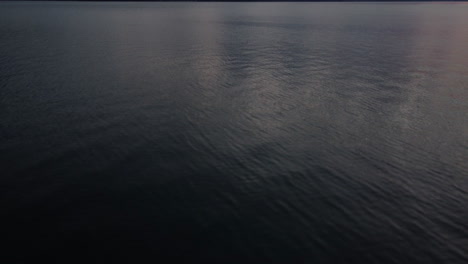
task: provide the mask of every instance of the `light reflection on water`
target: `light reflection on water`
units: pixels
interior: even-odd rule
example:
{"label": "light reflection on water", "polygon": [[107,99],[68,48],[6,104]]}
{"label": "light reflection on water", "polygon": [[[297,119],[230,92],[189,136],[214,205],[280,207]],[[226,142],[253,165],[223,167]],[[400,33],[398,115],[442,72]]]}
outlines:
{"label": "light reflection on water", "polygon": [[3,230],[13,249],[24,249],[17,259],[62,252],[67,259],[80,243],[88,245],[80,255],[99,254],[108,258],[180,256],[201,261],[291,263],[466,263],[467,222],[468,88],[468,6],[461,4],[322,3],[116,3],[0,2],[0,159],[4,174],[0,181]]}

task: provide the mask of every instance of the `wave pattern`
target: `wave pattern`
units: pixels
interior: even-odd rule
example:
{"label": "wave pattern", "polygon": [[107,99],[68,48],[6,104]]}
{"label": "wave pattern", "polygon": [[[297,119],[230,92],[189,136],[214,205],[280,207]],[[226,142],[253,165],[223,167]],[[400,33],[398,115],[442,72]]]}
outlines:
{"label": "wave pattern", "polygon": [[286,3],[49,3],[0,2],[0,160],[3,173],[0,179],[2,237],[9,239],[11,249],[23,249],[23,254],[13,254],[18,264],[30,257],[59,255],[69,263],[75,251],[82,256],[98,255],[119,260],[170,256],[196,262],[251,263],[467,263],[468,259],[468,62],[468,23],[466,4]]}

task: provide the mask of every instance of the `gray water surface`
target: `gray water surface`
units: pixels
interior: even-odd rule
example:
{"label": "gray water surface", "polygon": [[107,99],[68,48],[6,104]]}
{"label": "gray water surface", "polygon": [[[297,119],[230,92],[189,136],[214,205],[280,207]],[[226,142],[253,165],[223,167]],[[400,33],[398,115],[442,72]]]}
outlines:
{"label": "gray water surface", "polygon": [[22,264],[42,256],[52,262],[69,263],[83,256],[91,264],[94,256],[133,263],[156,262],[167,256],[193,263],[454,263],[468,263],[468,4],[458,3],[149,3],[1,2],[0,9],[0,199],[1,237],[8,245],[3,254]]}

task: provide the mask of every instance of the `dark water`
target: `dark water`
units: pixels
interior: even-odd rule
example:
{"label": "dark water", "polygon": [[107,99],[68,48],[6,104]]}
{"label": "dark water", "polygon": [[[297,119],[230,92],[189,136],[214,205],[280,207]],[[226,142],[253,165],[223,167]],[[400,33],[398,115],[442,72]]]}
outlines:
{"label": "dark water", "polygon": [[11,263],[35,263],[42,257],[53,263],[70,263],[84,258],[84,263],[120,261],[131,263],[156,263],[167,257],[194,263],[468,263],[468,4],[278,3],[4,3],[0,3],[0,214],[2,249],[0,258]]}

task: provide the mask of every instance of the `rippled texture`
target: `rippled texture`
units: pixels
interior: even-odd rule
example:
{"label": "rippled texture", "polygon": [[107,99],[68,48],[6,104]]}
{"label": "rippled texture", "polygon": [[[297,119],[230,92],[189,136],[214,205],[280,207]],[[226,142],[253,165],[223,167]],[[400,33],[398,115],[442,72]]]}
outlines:
{"label": "rippled texture", "polygon": [[0,4],[0,158],[2,173],[0,180],[1,236],[8,244],[4,252],[17,263],[37,257],[47,257],[51,262],[69,263],[96,254],[107,260],[160,260],[168,256],[194,263],[208,262],[227,263],[468,263],[468,4],[281,3],[116,3],[4,2]]}

